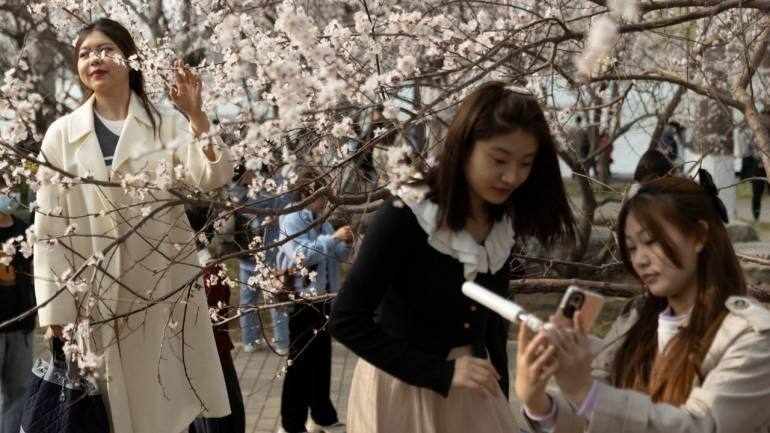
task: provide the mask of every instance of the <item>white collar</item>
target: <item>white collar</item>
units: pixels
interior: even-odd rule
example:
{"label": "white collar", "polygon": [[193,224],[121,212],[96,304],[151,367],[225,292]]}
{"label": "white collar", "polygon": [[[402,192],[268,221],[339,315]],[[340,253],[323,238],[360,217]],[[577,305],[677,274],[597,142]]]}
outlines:
{"label": "white collar", "polygon": [[456,232],[445,226],[437,227],[437,217],[439,209],[437,204],[425,198],[428,191],[428,186],[412,187],[402,186],[397,193],[398,197],[412,210],[420,226],[428,235],[428,244],[437,251],[455,258],[464,265],[464,276],[466,280],[473,281],[478,273],[495,273],[501,269],[507,260],[515,243],[513,226],[510,218],[507,214],[499,221],[494,223],[483,245],[478,244],[469,232],[464,229]]}
{"label": "white collar", "polygon": [[671,339],[678,334],[679,330],[687,325],[690,317],[690,312],[682,315],[676,316],[673,314],[673,310],[669,304],[664,311],[659,314],[658,319],[658,329],[657,327],[658,345],[659,353],[662,353],[666,348]]}
{"label": "white collar", "polygon": [[679,315],[675,315],[673,310],[670,304],[659,314],[659,318],[664,320],[675,321],[680,321],[688,319],[691,313],[691,310],[684,314]]}
{"label": "white collar", "polygon": [[[93,111],[93,107],[95,96],[92,94],[81,106],[76,109],[69,115],[68,130],[70,142],[75,142],[88,133],[94,130]],[[141,99],[132,90],[129,102],[128,113],[126,120],[131,116],[148,126],[152,125],[149,115],[143,106]]]}

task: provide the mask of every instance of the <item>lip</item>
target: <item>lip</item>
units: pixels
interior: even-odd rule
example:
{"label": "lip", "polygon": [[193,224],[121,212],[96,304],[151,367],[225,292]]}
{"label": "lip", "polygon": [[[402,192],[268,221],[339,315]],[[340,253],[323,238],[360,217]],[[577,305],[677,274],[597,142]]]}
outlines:
{"label": "lip", "polygon": [[498,194],[503,195],[510,195],[513,191],[512,189],[508,188],[504,188],[492,187],[491,189]]}
{"label": "lip", "polygon": [[89,75],[93,77],[101,77],[107,74],[108,72],[109,71],[98,69],[93,71],[89,74]]}
{"label": "lip", "polygon": [[656,273],[649,273],[641,275],[641,279],[644,283],[648,285],[653,283],[659,279],[660,274]]}

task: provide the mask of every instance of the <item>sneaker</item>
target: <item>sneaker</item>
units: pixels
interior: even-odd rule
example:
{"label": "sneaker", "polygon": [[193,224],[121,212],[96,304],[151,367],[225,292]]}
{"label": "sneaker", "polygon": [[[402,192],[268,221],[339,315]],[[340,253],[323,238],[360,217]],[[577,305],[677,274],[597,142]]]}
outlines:
{"label": "sneaker", "polygon": [[246,353],[251,353],[262,349],[262,345],[258,343],[248,343],[243,345],[243,351]]}
{"label": "sneaker", "polygon": [[322,426],[315,423],[311,417],[306,423],[306,428],[309,433],[346,433],[346,425],[339,421],[333,424],[326,426]]}
{"label": "sneaker", "polygon": [[287,348],[276,348],[275,351],[275,353],[281,356],[287,356],[289,352],[289,349]]}

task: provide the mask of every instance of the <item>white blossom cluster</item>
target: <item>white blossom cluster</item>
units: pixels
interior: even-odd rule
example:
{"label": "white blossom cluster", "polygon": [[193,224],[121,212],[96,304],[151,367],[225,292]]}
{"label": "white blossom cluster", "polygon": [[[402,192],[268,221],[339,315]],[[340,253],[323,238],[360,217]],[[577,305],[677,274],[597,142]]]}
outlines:
{"label": "white blossom cluster", "polygon": [[75,363],[87,380],[96,386],[96,381],[100,376],[99,372],[104,363],[104,355],[96,352],[93,347],[92,340],[92,328],[89,320],[84,319],[76,324],[71,323],[64,326],[62,334],[64,341],[63,351],[70,361]]}
{"label": "white blossom cluster", "polygon": [[[35,112],[43,102],[42,96],[34,91],[34,81],[38,78],[28,73],[29,68],[25,60],[20,59],[17,68],[12,68],[3,72],[3,81],[0,87],[0,126],[0,140],[10,146],[14,146],[32,137],[34,131],[29,128],[35,117]],[[5,153],[5,148],[0,146],[0,156]],[[26,75],[26,79],[21,79],[18,75]]]}
{"label": "white blossom cluster", "polygon": [[611,63],[610,57],[618,36],[617,25],[612,19],[606,16],[600,16],[592,24],[586,42],[585,50],[575,59],[575,65],[581,78],[585,80]]}

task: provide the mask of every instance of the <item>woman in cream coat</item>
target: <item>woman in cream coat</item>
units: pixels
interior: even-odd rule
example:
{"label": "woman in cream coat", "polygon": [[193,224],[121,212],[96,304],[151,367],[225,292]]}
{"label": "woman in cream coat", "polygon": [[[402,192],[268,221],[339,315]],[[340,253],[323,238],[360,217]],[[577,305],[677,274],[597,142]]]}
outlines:
{"label": "woman in cream coat", "polygon": [[[713,184],[707,182],[702,186],[683,178],[662,178],[642,185],[638,192],[626,202],[618,218],[618,241],[623,261],[648,289],[648,293],[628,303],[604,340],[604,348],[593,358],[577,312],[574,333],[557,327],[553,334],[540,334],[529,343],[526,330],[521,332],[517,365],[516,391],[524,406],[527,420],[534,431],[568,433],[588,432],[639,433],[754,433],[770,431],[770,313],[761,303],[747,296],[743,274],[722,221],[727,217]],[[545,392],[545,384],[553,373],[561,392]]]}
{"label": "woman in cream coat", "polygon": [[[130,189],[77,183],[68,188],[43,183],[38,192],[34,268],[40,325],[52,328],[54,335],[61,336],[61,326],[88,321],[92,330],[83,347],[104,355],[103,365],[96,370],[114,433],[177,433],[185,430],[195,416],[219,417],[229,414],[228,400],[213,338],[205,296],[195,282],[198,271],[193,236],[181,202],[174,202],[178,198],[163,189],[132,195]],[[173,188],[188,185],[208,192],[225,184],[233,175],[233,165],[226,147],[215,139],[203,144],[193,139],[211,128],[201,108],[201,82],[179,60],[175,64],[176,83],[170,90],[171,99],[190,121],[173,109],[155,109],[145,95],[141,72],[129,69],[120,62],[138,51],[127,29],[115,22],[104,18],[82,29],[75,50],[77,73],[90,96],[78,109],[54,122],[45,134],[40,157],[57,169],[81,178],[93,177],[97,181],[125,182],[141,171],[156,174],[166,170],[174,177]],[[82,268],[86,268],[67,286],[62,283]],[[104,250],[120,237],[119,246]]]}

